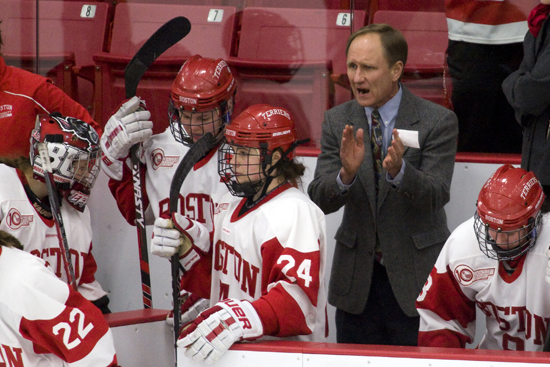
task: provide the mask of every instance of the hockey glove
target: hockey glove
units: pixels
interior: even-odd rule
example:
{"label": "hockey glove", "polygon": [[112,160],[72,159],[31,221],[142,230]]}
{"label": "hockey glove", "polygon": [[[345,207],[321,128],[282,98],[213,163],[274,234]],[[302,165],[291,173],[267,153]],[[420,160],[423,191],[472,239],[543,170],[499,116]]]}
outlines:
{"label": "hockey glove", "polygon": [[104,171],[111,177],[118,180],[122,180],[122,164],[121,159],[125,159],[129,154],[129,150],[134,144],[146,141],[152,136],[153,121],[149,121],[151,116],[150,112],[145,109],[145,105],[138,97],[134,96],[123,104],[115,114],[111,116],[106,125],[104,133],[101,138],[101,144],[103,155]]}
{"label": "hockey glove", "polygon": [[219,302],[214,306],[201,313],[197,319],[186,328],[182,332],[177,343],[178,347],[186,349],[185,355],[196,361],[203,361],[207,364],[215,363],[235,342],[246,340],[253,340],[263,336],[263,326],[258,314],[250,302],[231,299],[227,299]]}
{"label": "hockey glove", "polygon": [[200,223],[190,219],[177,213],[173,213],[172,219],[156,218],[154,225],[153,236],[151,244],[151,254],[159,256],[169,258],[178,252],[181,263],[185,270],[189,270],[200,260],[204,253],[208,253],[210,249],[210,237],[206,228]]}
{"label": "hockey glove", "polygon": [[[209,306],[209,300],[199,297],[185,290],[181,290],[179,298],[180,306],[180,325],[185,325],[190,322],[197,318],[202,311],[206,310]],[[173,326],[173,310],[167,316],[166,322],[171,326]]]}

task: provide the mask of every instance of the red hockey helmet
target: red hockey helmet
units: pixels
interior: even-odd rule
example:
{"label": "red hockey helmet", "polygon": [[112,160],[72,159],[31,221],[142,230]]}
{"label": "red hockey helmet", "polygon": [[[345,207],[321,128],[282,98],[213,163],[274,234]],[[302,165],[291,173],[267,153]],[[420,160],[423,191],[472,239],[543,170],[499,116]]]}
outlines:
{"label": "red hockey helmet", "polygon": [[46,143],[47,148],[51,163],[55,186],[72,207],[82,212],[86,205],[92,188],[99,174],[100,169],[101,153],[98,134],[92,126],[81,120],[70,117],[63,117],[57,112],[50,115],[39,115],[31,137],[31,148],[30,155],[35,179],[45,182],[42,161],[38,151],[38,143]]}
{"label": "red hockey helmet", "polygon": [[176,140],[186,145],[190,146],[207,131],[212,131],[215,137],[221,139],[223,135],[223,127],[229,120],[233,105],[232,99],[236,89],[236,82],[227,63],[222,59],[216,59],[204,58],[199,55],[194,55],[184,63],[172,85],[169,112],[171,130]]}
{"label": "red hockey helmet", "polygon": [[519,257],[528,251],[535,244],[541,221],[541,208],[545,198],[544,192],[540,183],[533,173],[520,168],[516,168],[508,164],[500,167],[488,180],[482,188],[478,197],[474,227],[481,250],[490,258],[501,260],[512,260]]}
{"label": "red hockey helmet", "polygon": [[[277,165],[286,160],[292,159],[294,155],[294,149],[297,137],[294,122],[289,112],[285,109],[264,104],[249,107],[227,125],[225,133],[226,143],[219,149],[218,164],[218,172],[234,196],[250,196],[256,194],[264,184],[267,178]],[[247,174],[242,172],[236,173],[232,159],[234,155],[240,156],[239,151],[246,152],[248,165],[246,170]],[[279,147],[283,156],[278,162],[267,170],[272,161],[272,154]],[[251,159],[254,155],[258,156],[256,160]],[[248,177],[245,181],[244,176]]]}

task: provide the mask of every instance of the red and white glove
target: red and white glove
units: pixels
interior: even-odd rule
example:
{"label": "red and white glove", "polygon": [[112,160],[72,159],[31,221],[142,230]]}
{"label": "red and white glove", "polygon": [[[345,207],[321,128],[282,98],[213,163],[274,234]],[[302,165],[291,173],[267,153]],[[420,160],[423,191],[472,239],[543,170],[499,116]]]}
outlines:
{"label": "red and white glove", "polygon": [[103,153],[103,167],[106,174],[115,179],[122,180],[122,160],[128,157],[130,148],[135,144],[143,142],[149,139],[152,135],[153,122],[149,121],[151,117],[150,112],[145,109],[145,104],[136,95],[123,104],[115,114],[110,117],[105,126],[105,129],[100,141]]}
{"label": "red and white glove", "polygon": [[180,261],[185,270],[190,270],[204,254],[210,250],[210,236],[205,226],[200,223],[178,213],[173,213],[172,219],[158,218],[154,221],[153,237],[151,243],[151,254],[168,258],[179,252]]}
{"label": "red and white glove", "polygon": [[214,306],[201,313],[197,319],[182,331],[176,346],[186,349],[185,354],[188,357],[196,361],[203,361],[207,364],[215,363],[235,342],[246,340],[253,340],[263,336],[263,326],[258,314],[250,302],[231,299],[227,299],[219,302]]}
{"label": "red and white glove", "polygon": [[[210,304],[209,300],[199,297],[185,290],[181,290],[179,298],[180,306],[180,325],[183,326],[192,321],[198,317],[200,313],[208,308]],[[173,319],[173,311],[171,311],[167,316],[166,322],[171,326],[175,325],[174,324]]]}

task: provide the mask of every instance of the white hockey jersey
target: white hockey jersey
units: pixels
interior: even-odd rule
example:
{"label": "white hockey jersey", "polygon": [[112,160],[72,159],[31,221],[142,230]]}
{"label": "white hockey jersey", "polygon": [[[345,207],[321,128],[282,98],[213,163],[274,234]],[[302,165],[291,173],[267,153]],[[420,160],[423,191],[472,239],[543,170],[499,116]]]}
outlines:
{"label": "white hockey jersey", "polygon": [[[11,234],[21,242],[25,251],[45,260],[56,276],[66,282],[68,278],[64,268],[59,240],[54,220],[49,220],[39,215],[35,208],[29,200],[16,170],[5,165],[0,165],[0,216],[0,229]],[[91,252],[92,244],[92,233],[90,215],[88,207],[82,213],[73,208],[63,199],[61,207],[61,212],[70,249],[71,257],[79,292],[88,300],[94,301],[107,294],[95,278],[97,265]]]}
{"label": "white hockey jersey", "polygon": [[530,11],[541,2],[537,0],[445,0],[445,11],[447,20],[449,40],[462,41],[479,44],[506,44],[522,42],[528,29],[527,20]]}
{"label": "white hockey jersey", "polygon": [[[211,277],[211,306],[220,300],[228,298],[251,301],[264,324],[264,334],[279,337],[290,337],[294,340],[313,341],[323,341],[328,331],[326,323],[326,297],[325,274],[326,248],[325,218],[323,212],[300,190],[285,184],[272,192],[258,204],[243,215],[238,214],[246,199],[233,196],[229,193],[224,196],[217,207],[214,217],[215,230],[213,239]],[[188,279],[204,279],[211,274],[198,274],[202,268],[198,265],[186,275]],[[195,292],[190,282],[190,291]]]}
{"label": "white hockey jersey", "polygon": [[550,286],[544,280],[548,259],[545,254],[550,245],[550,214],[544,214],[542,221],[542,227],[535,245],[519,262],[513,274],[509,275],[504,269],[502,263],[489,258],[480,251],[473,227],[474,222],[473,218],[460,225],[449,237],[416,303],[417,309],[420,315],[419,346],[446,347],[465,347],[465,343],[472,343],[476,332],[476,304],[486,316],[486,330],[478,347],[483,349],[530,351],[542,351],[550,313]]}
{"label": "white hockey jersey", "polygon": [[[190,149],[174,139],[169,128],[162,133],[155,135],[144,143],[145,177],[146,205],[148,212],[148,224],[152,224],[154,219],[169,213],[169,191],[172,180],[179,163]],[[209,231],[212,231],[212,218],[215,205],[224,194],[228,192],[227,188],[220,179],[217,167],[217,149],[213,149],[209,155],[195,165],[183,183],[180,190],[179,213],[206,225]],[[133,224],[135,219],[134,191],[131,173],[128,167],[124,166],[123,181],[109,180],[109,185],[121,212],[128,222]]]}
{"label": "white hockey jersey", "polygon": [[0,246],[0,322],[0,366],[21,367],[91,366],[100,367],[117,365],[117,361],[111,332],[99,309],[66,284],[61,281],[45,266],[45,262],[21,250]]}

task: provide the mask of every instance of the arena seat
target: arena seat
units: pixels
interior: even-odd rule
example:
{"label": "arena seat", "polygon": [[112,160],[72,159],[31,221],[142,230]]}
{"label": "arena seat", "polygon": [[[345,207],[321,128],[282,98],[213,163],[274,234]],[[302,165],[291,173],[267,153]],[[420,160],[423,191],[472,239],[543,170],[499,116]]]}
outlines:
{"label": "arena seat", "polygon": [[440,12],[445,12],[445,1],[441,0],[417,0],[413,1],[395,0],[371,0],[370,7],[374,10],[410,11]]}
{"label": "arena seat", "polygon": [[167,21],[177,16],[186,16],[192,24],[191,32],[182,40],[160,56],[143,76],[138,86],[137,95],[144,99],[155,123],[155,133],[163,131],[168,125],[167,112],[170,87],[182,64],[190,55],[199,54],[205,57],[218,58],[226,58],[230,55],[235,42],[237,15],[236,7],[220,7],[147,3],[120,3],[116,7],[113,23],[112,36],[110,51],[94,55],[96,88],[94,103],[95,118],[100,124],[104,124],[120,104],[125,100],[124,79],[124,71],[127,64],[149,37]]}
{"label": "arena seat", "polygon": [[[92,105],[93,88],[91,75],[86,81],[77,78],[78,72],[83,68],[93,69],[92,54],[105,50],[112,8],[108,3],[76,1],[65,2],[41,0],[39,4],[39,53],[40,59],[38,72],[42,75],[49,77],[70,96],[88,108]],[[3,41],[2,52],[7,64],[19,67],[32,72],[36,72],[36,2],[29,0],[0,0]]]}
{"label": "arena seat", "polygon": [[189,5],[197,5],[220,6],[234,6],[237,8],[241,8],[245,6],[246,0],[114,0],[117,4],[122,3],[138,3],[161,4],[166,4]]}
{"label": "arena seat", "polygon": [[[324,111],[335,104],[334,86],[330,82],[330,74],[335,70],[346,71],[345,43],[350,34],[349,13],[344,10],[330,9],[264,8],[249,7],[244,9],[237,58],[228,59],[228,63],[236,76],[238,81],[236,112],[240,112],[250,105],[258,103],[267,103],[289,109],[295,119],[299,139],[308,137],[317,144],[320,138]],[[358,29],[364,24],[365,11],[356,11],[354,29]],[[347,100],[351,95],[349,91],[344,90]],[[344,24],[338,25],[337,20]]]}
{"label": "arena seat", "polygon": [[386,23],[400,30],[404,35],[408,44],[408,57],[402,81],[414,94],[450,108],[451,83],[446,64],[446,51],[448,43],[448,33],[445,12],[396,11],[379,10],[374,15],[374,23]]}
{"label": "arena seat", "polygon": [[272,7],[285,8],[304,8],[327,9],[340,9],[340,0],[276,0],[247,0],[246,3],[247,7],[267,7],[274,8]]}

